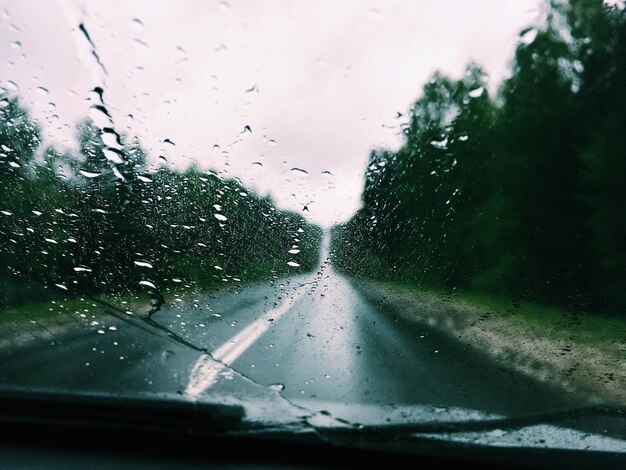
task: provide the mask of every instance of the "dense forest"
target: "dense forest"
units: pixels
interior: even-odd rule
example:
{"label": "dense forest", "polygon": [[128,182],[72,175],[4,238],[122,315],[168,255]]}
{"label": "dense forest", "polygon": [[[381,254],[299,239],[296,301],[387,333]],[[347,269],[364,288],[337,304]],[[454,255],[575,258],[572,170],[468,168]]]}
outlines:
{"label": "dense forest", "polygon": [[491,96],[487,89],[487,78],[479,66],[471,63],[459,81],[435,72],[416,101],[404,126],[405,142],[397,151],[378,149],[371,151],[360,210],[350,221],[333,229],[334,266],[350,275],[414,283],[423,287],[483,292],[550,304],[579,311],[585,310],[623,314],[626,303],[626,152],[626,14],[622,6],[599,0],[573,0],[569,2],[553,1],[546,5],[546,21],[520,32],[510,75]]}
{"label": "dense forest", "polygon": [[[151,166],[137,139],[129,139],[117,133],[114,127],[99,127],[90,120],[83,121],[77,128],[78,149],[62,153],[42,143],[41,130],[15,96],[0,95],[0,307],[22,302],[94,294],[113,294],[158,291],[173,286],[201,289],[280,277],[314,269],[318,264],[321,229],[308,223],[298,214],[278,210],[269,197],[259,197],[236,180],[222,179],[217,173],[192,167],[182,171],[173,170],[164,162]],[[91,109],[109,117],[105,104],[96,100]],[[95,89],[95,95],[102,97],[102,89]]]}

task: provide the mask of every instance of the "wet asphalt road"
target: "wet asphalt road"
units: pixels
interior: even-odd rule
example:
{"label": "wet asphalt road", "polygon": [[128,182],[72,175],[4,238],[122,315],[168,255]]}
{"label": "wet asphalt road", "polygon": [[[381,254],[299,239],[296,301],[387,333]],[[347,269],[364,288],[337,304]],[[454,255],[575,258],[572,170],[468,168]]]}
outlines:
{"label": "wet asphalt road", "polygon": [[115,316],[99,315],[97,325],[87,321],[52,339],[0,352],[0,384],[59,388],[72,390],[124,392],[171,392],[199,396],[216,392],[240,394],[240,374],[264,387],[269,386],[294,402],[324,409],[328,403],[386,405],[430,405],[440,407],[455,407],[514,415],[573,405],[575,399],[512,371],[429,326],[409,323],[398,318],[382,304],[372,301],[346,278],[327,266],[319,273],[245,288],[240,291],[171,303],[152,317],[155,322],[188,343],[211,352],[227,364],[219,364],[207,359],[207,355],[169,336],[163,330],[136,319],[144,313],[138,312],[122,321]]}

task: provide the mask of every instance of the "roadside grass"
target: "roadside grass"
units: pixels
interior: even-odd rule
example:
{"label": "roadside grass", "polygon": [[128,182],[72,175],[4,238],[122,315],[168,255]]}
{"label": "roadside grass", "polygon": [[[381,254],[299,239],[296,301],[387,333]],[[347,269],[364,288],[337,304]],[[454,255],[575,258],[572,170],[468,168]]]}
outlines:
{"label": "roadside grass", "polygon": [[[13,306],[0,308],[0,350],[9,351],[17,347],[35,343],[42,344],[53,343],[66,334],[87,327],[99,333],[107,328],[114,328],[119,319],[114,318],[123,312],[129,315],[144,316],[151,310],[150,297],[147,291],[143,289],[132,292],[117,294],[81,295],[77,293],[67,292],[65,297],[21,303]],[[284,274],[268,278],[253,277],[240,280],[222,278],[200,284],[196,283],[180,283],[163,288],[160,292],[165,300],[164,309],[174,308],[176,310],[179,306],[192,305],[200,311],[211,311],[211,298],[229,292],[238,292],[252,286],[264,283],[277,286],[292,276]],[[118,311],[117,315],[112,315],[111,308]]]}
{"label": "roadside grass", "polygon": [[[65,298],[28,302],[0,309],[0,350],[7,350],[35,342],[43,344],[49,341],[54,341],[61,335],[87,327],[91,327],[98,330],[115,320],[107,311],[103,304],[113,307],[119,311],[134,315],[146,315],[150,309],[150,298],[145,290],[120,294],[104,294],[88,296],[87,295],[70,297],[70,291]],[[179,303],[200,301],[203,296],[224,292],[225,290],[246,288],[247,283],[221,282],[200,286],[181,285],[164,288],[161,292],[169,305],[175,305]]]}
{"label": "roadside grass", "polygon": [[0,310],[0,349],[9,349],[34,341],[40,342],[55,341],[59,333],[69,331],[78,327],[91,324],[97,325],[98,314],[102,307],[92,300],[87,298],[73,298],[24,303]]}
{"label": "roadside grass", "polygon": [[458,291],[451,292],[429,287],[417,287],[408,283],[393,282],[389,284],[401,289],[409,289],[432,294],[437,296],[443,301],[447,301],[484,310],[489,314],[496,314],[502,317],[511,317],[530,330],[555,340],[583,342],[599,346],[616,341],[626,341],[626,317],[622,318],[612,315],[606,315],[588,312],[574,312],[563,309],[530,302],[512,300],[506,297],[476,292]]}
{"label": "roadside grass", "polygon": [[[70,293],[65,297],[49,300],[45,300],[23,303],[0,309],[0,340],[20,325],[29,324],[36,324],[57,323],[67,317],[74,317],[82,315],[92,317],[102,306],[101,301],[120,310],[136,313],[147,313],[150,308],[150,298],[145,290],[138,290],[119,294],[109,294],[77,295],[71,298]],[[227,291],[238,291],[262,282],[280,282],[288,275],[267,279],[243,279],[239,282],[230,280],[226,282],[220,280],[194,285],[184,284],[169,286],[160,291],[168,304],[198,301],[200,297],[216,294],[221,294]]]}
{"label": "roadside grass", "polygon": [[362,285],[372,295],[394,307],[394,312],[410,321],[423,322],[443,330],[475,348],[487,353],[502,364],[540,380],[562,387],[565,391],[575,393],[592,403],[615,403],[626,406],[626,319],[592,313],[571,312],[561,309],[529,302],[521,302],[483,293],[447,291],[398,282],[358,279],[357,283]]}
{"label": "roadside grass", "polygon": [[572,312],[562,309],[526,302],[515,303],[501,297],[477,293],[461,292],[452,296],[455,301],[478,307],[487,308],[496,312],[507,312],[533,331],[557,340],[567,341],[572,340],[602,347],[615,341],[620,342],[626,341],[626,318],[620,318],[616,316],[585,312]]}
{"label": "roadside grass", "polygon": [[26,303],[6,308],[0,311],[0,328],[4,325],[19,322],[38,322],[52,319],[64,314],[78,313],[87,311],[98,305],[87,298],[75,298],[77,299],[65,300],[61,299]]}

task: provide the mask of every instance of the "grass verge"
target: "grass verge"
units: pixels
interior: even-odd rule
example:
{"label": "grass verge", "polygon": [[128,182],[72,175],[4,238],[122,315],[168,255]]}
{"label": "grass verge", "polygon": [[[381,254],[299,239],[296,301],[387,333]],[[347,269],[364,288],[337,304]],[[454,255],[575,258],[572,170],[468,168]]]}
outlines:
{"label": "grass verge", "polygon": [[[76,328],[89,325],[98,329],[104,323],[117,322],[104,308],[102,302],[119,310],[137,315],[146,315],[151,308],[149,295],[144,290],[121,294],[82,296],[68,297],[20,304],[0,310],[0,349],[9,350],[13,347],[36,341],[53,341]],[[276,284],[289,277],[285,275],[270,279],[248,279],[237,282],[233,281],[227,282],[217,281],[200,285],[181,284],[164,288],[161,292],[166,301],[164,308],[189,303],[208,308],[211,297],[223,294],[228,291],[237,292],[253,285],[265,282]]]}

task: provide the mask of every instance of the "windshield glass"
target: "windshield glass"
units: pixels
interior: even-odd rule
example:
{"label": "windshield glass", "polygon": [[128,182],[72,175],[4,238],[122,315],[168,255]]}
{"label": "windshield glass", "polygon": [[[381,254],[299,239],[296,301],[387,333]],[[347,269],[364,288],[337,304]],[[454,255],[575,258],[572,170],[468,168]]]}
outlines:
{"label": "windshield glass", "polygon": [[[284,423],[306,416],[312,426],[366,426],[508,419],[592,406],[626,407],[626,161],[623,150],[626,103],[626,15],[622,1],[581,0],[329,2],[98,2],[5,1],[0,14],[0,381],[1,387],[126,395],[173,394],[184,400],[244,404],[247,420]],[[417,429],[422,437],[506,446],[591,447],[626,452],[623,417],[620,425],[583,414],[569,427],[541,419],[513,435],[469,426],[464,434],[447,435],[427,426]]]}

